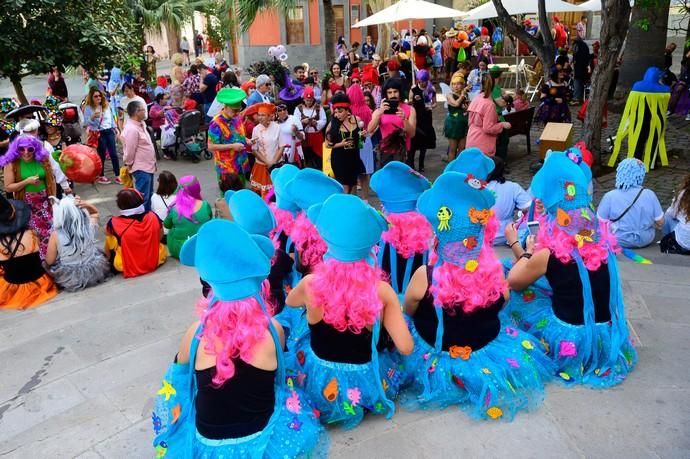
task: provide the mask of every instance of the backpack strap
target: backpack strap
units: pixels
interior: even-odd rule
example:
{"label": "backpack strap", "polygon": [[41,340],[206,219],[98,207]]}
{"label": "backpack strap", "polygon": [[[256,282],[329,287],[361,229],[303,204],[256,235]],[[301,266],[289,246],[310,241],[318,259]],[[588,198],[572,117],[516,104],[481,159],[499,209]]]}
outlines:
{"label": "backpack strap", "polygon": [[642,187],[632,202],[617,218],[613,219],[610,220],[611,223],[615,223],[622,219],[634,205],[637,201],[645,189],[645,188]]}

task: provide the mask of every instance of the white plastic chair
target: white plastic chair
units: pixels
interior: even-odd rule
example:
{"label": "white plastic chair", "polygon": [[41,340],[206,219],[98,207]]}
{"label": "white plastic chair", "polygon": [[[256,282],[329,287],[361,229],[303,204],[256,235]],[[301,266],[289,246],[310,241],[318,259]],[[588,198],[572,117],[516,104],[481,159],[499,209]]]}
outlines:
{"label": "white plastic chair", "polygon": [[444,108],[448,109],[447,96],[447,95],[451,93],[451,89],[450,86],[443,82],[440,82],[439,84],[444,101]]}

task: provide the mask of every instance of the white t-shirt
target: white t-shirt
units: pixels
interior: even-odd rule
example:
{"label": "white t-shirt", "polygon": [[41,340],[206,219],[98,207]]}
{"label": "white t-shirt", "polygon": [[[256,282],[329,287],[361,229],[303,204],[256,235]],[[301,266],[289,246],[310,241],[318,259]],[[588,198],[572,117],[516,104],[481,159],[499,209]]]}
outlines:
{"label": "white t-shirt", "polygon": [[311,118],[316,118],[318,113],[318,118],[316,127],[308,126],[304,128],[305,132],[309,132],[311,133],[323,130],[326,125],[327,119],[324,109],[319,105],[315,103],[311,108],[304,106],[300,106],[296,107],[293,115],[296,119],[301,121],[302,117]]}
{"label": "white t-shirt", "polygon": [[673,230],[675,233],[676,240],[685,250],[690,250],[690,216],[680,212],[677,206],[684,192],[681,192],[669,209],[670,215],[678,220],[678,223]]}
{"label": "white t-shirt", "polygon": [[146,110],[146,114],[144,119],[148,119],[148,109],[145,100],[140,96],[135,95],[134,97],[130,98],[124,96],[120,99],[119,106],[123,112],[123,120],[125,125],[129,117],[127,111],[127,107],[130,102],[135,101],[140,102],[144,106]]}
{"label": "white t-shirt", "polygon": [[[641,191],[640,187],[634,187],[626,190],[615,189],[608,192],[604,195],[597,209],[598,218],[605,220],[619,220],[611,223],[612,230],[618,240],[618,244],[622,247],[632,248],[645,247],[654,241],[656,232],[655,221],[663,219],[663,211],[657,197],[653,191],[647,188]],[[635,200],[639,193],[639,198]]]}
{"label": "white t-shirt", "polygon": [[[279,138],[280,140],[280,126],[274,121],[272,121],[267,128],[261,124],[257,124],[254,128],[252,134],[252,138],[255,142],[252,147],[254,151],[258,151],[265,157],[271,161],[277,162],[280,158],[276,152],[280,144]],[[263,165],[263,162],[257,158],[257,162]]]}
{"label": "white t-shirt", "polygon": [[290,147],[284,153],[289,162],[293,162],[293,145],[296,149],[297,155],[303,159],[304,157],[300,141],[293,137],[293,126],[296,126],[298,131],[303,131],[303,127],[300,119],[299,119],[293,115],[288,115],[287,119],[281,123],[276,121],[280,128],[280,145],[289,145]]}
{"label": "white t-shirt", "polygon": [[164,197],[154,192],[151,197],[151,210],[159,217],[161,221],[165,220],[169,212],[171,206],[175,203],[176,199],[176,195],[166,196]]}
{"label": "white t-shirt", "polygon": [[506,243],[504,232],[506,226],[514,221],[514,213],[515,209],[527,209],[531,204],[532,198],[519,184],[509,181],[502,183],[496,181],[492,181],[487,184],[487,188],[495,194],[496,202],[492,208],[496,216],[499,219],[500,225],[493,245]]}

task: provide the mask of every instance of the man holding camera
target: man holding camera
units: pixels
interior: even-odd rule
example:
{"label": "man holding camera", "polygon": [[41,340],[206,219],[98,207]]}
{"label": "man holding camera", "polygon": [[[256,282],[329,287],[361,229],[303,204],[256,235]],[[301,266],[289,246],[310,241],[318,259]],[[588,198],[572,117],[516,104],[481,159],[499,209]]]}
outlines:
{"label": "man holding camera", "polygon": [[407,153],[411,147],[411,140],[414,136],[416,131],[416,113],[413,107],[402,100],[403,82],[398,78],[390,78],[385,82],[383,93],[385,97],[382,101],[380,107],[373,112],[368,128],[369,133],[373,134],[380,128],[381,138],[378,148],[381,155],[381,166],[392,160],[406,161]]}

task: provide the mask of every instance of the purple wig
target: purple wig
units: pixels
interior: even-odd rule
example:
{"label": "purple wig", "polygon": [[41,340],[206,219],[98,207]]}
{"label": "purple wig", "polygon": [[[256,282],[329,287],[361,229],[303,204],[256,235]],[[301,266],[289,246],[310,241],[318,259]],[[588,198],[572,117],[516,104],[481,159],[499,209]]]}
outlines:
{"label": "purple wig", "polygon": [[191,175],[181,177],[178,183],[178,190],[176,194],[176,200],[173,205],[177,210],[179,222],[183,218],[196,222],[192,217],[194,213],[197,200],[202,200],[200,183],[196,177]]}
{"label": "purple wig", "polygon": [[37,162],[42,162],[48,158],[49,153],[44,147],[43,142],[34,136],[26,134],[20,134],[11,142],[5,155],[0,157],[0,167],[3,167],[11,163],[20,158],[21,154],[20,150],[24,148],[34,148],[34,157]]}

